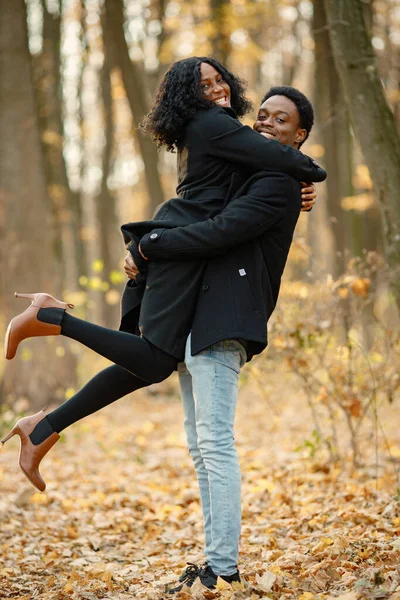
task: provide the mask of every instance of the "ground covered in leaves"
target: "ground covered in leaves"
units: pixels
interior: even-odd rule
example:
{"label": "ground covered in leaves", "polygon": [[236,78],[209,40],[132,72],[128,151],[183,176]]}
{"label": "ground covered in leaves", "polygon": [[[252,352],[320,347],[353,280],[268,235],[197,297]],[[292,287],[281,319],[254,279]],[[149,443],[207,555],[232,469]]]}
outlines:
{"label": "ground covered in leaves", "polygon": [[[48,485],[45,494],[36,493],[17,468],[18,439],[7,442],[0,454],[0,598],[37,599],[165,599],[165,583],[173,581],[188,561],[203,561],[201,512],[194,472],[185,445],[179,397],[160,388],[159,394],[146,392],[127,398],[70,428],[43,463],[41,471]],[[237,439],[243,474],[243,530],[240,564],[243,586],[220,585],[213,593],[198,585],[177,595],[177,600],[206,599],[240,600],[277,599],[322,600],[337,595],[344,600],[391,598],[400,599],[400,501],[396,474],[400,443],[396,428],[396,411],[390,407],[383,418],[388,423],[385,444],[391,448],[390,461],[380,442],[375,449],[373,431],[364,447],[365,464],[352,472],[348,463],[332,465],[317,456],[311,456],[305,440],[310,436],[310,417],[304,398],[291,386],[279,379],[268,403],[248,384],[241,392],[237,421]]]}

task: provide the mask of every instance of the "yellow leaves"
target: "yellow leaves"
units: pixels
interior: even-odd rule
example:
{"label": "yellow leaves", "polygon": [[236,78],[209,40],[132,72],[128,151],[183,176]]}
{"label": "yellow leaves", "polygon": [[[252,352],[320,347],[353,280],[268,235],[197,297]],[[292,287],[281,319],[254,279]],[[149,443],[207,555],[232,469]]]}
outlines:
{"label": "yellow leaves", "polygon": [[55,350],[55,355],[59,358],[63,358],[65,355],[65,348],[62,346],[57,346]]}
{"label": "yellow leaves", "polygon": [[[84,306],[87,302],[87,292],[83,291],[77,291],[73,292],[67,292],[65,295],[65,301],[74,305],[76,308]],[[87,285],[88,281],[86,277],[80,277],[79,282],[81,286]]]}
{"label": "yellow leaves", "polygon": [[323,145],[319,144],[313,144],[307,147],[310,155],[316,159],[322,158],[325,154],[325,149]]}
{"label": "yellow leaves", "polygon": [[147,441],[146,437],[142,435],[138,435],[137,437],[136,435],[135,442],[136,444],[141,447],[145,447],[147,443]]}
{"label": "yellow leaves", "polygon": [[76,390],[75,389],[70,387],[66,389],[64,394],[65,398],[65,400],[67,400],[73,396],[76,392]]}
{"label": "yellow leaves", "polygon": [[88,287],[96,291],[98,291],[102,289],[103,282],[102,282],[101,278],[97,276],[92,276],[88,281]]}
{"label": "yellow leaves", "polygon": [[220,577],[218,577],[216,585],[216,589],[220,591],[224,590],[228,590],[231,591],[232,589],[231,584],[227,582],[223,579]]}
{"label": "yellow leaves", "polygon": [[352,417],[357,418],[361,415],[362,411],[362,403],[360,399],[360,398],[355,395],[348,395],[345,399],[344,405]]}
{"label": "yellow leaves", "polygon": [[364,298],[368,296],[368,292],[371,284],[371,282],[369,278],[358,278],[351,282],[350,287],[354,294],[360,296]]}
{"label": "yellow leaves", "polygon": [[77,530],[76,527],[70,526],[68,528],[67,526],[66,533],[67,537],[71,539],[75,539],[78,538],[79,535]]}
{"label": "yellow leaves", "polygon": [[371,190],[373,187],[373,183],[367,165],[363,164],[356,166],[355,172],[352,180],[354,187],[361,189],[366,189]]}
{"label": "yellow leaves", "polygon": [[122,271],[112,270],[110,273],[109,278],[111,283],[116,286],[126,281],[126,275]]}
{"label": "yellow leaves", "polygon": [[31,349],[27,346],[25,345],[24,347],[23,345],[20,351],[20,355],[21,359],[23,362],[27,362],[31,361],[32,357],[32,353]]}
{"label": "yellow leaves", "polygon": [[142,426],[141,429],[141,430],[143,433],[148,434],[152,433],[155,429],[155,423],[152,421],[145,421]]}
{"label": "yellow leaves", "polygon": [[287,344],[287,340],[284,337],[277,335],[273,338],[273,344],[276,349],[282,349],[286,348]]}
{"label": "yellow leaves", "polygon": [[272,492],[275,488],[276,487],[274,483],[267,479],[263,478],[259,480],[258,480],[256,485],[252,486],[251,488],[251,492],[254,493],[263,492],[265,491]]}
{"label": "yellow leaves", "polygon": [[354,295],[363,298],[367,298],[370,289],[371,283],[370,278],[365,277],[361,277],[347,276],[336,289],[337,295],[342,299],[347,299],[349,296],[349,288]]}
{"label": "yellow leaves", "polygon": [[234,581],[230,584],[233,591],[237,591],[238,592],[243,591],[247,588],[246,587],[243,581],[239,582],[238,581]]}
{"label": "yellow leaves", "polygon": [[72,582],[68,582],[64,587],[63,589],[64,593],[68,594],[72,594],[74,590],[74,586]]}
{"label": "yellow leaves", "polygon": [[108,589],[109,590],[111,591],[113,588],[113,580],[112,582],[113,576],[111,570],[107,569],[106,569],[103,574],[102,577],[102,581],[104,581],[105,582]]}
{"label": "yellow leaves", "polygon": [[[156,397],[143,392],[101,411],[65,433],[65,443],[43,461],[42,473],[48,484],[46,495],[37,494],[38,501],[29,501],[36,493],[25,483],[26,496],[21,505],[17,504],[23,478],[16,473],[17,443],[4,446],[0,454],[0,467],[4,472],[0,502],[2,514],[0,548],[0,590],[5,586],[10,597],[20,597],[29,589],[37,589],[41,600],[100,598],[147,600],[164,600],[162,581],[175,581],[186,560],[203,561],[200,499],[193,468],[183,437],[179,394],[165,395],[165,386]],[[243,576],[243,584],[222,584],[215,590],[207,590],[198,583],[194,590],[187,587],[177,600],[299,600],[331,600],[346,593],[348,600],[357,600],[352,592],[357,581],[366,577],[371,583],[367,598],[377,597],[379,588],[372,583],[379,568],[385,582],[378,585],[384,590],[400,585],[398,566],[400,558],[400,514],[398,501],[393,500],[397,482],[383,478],[383,470],[393,475],[393,462],[381,461],[381,489],[377,495],[373,464],[374,448],[367,427],[364,459],[368,466],[360,468],[349,476],[346,467],[309,459],[293,450],[296,444],[310,437],[310,418],[303,397],[297,394],[291,378],[284,374],[275,360],[267,382],[273,402],[278,403],[283,416],[271,417],[271,407],[246,387],[241,390],[236,430],[242,466],[243,488],[243,530],[239,567]],[[315,409],[322,412],[333,397],[329,380],[318,385],[313,403]],[[336,345],[330,351],[347,366],[350,354],[349,347]],[[345,388],[342,399],[351,407],[351,396],[362,398],[362,394]],[[393,422],[395,434],[387,437],[392,451],[398,446],[396,422]],[[139,447],[135,440],[141,436],[143,444]],[[344,433],[338,422],[338,437]],[[258,363],[260,378],[265,373]]]}
{"label": "yellow leaves", "polygon": [[370,557],[372,554],[372,550],[366,547],[362,547],[360,548],[359,548],[357,553],[359,557],[363,559],[364,560],[370,558]]}
{"label": "yellow leaves", "polygon": [[315,597],[314,594],[313,594],[309,592],[304,592],[304,593],[299,596],[298,596],[297,600],[314,600]]}
{"label": "yellow leaves", "polygon": [[373,206],[375,202],[375,196],[371,193],[364,193],[350,196],[343,197],[340,204],[343,210],[347,211],[354,210],[361,211],[365,211],[369,209]]}
{"label": "yellow leaves", "polygon": [[69,512],[73,511],[76,507],[76,506],[75,502],[69,499],[63,499],[61,502],[62,511]]}
{"label": "yellow leaves", "polygon": [[106,291],[105,295],[105,299],[106,303],[112,306],[118,305],[120,303],[121,297],[120,293],[116,290],[111,289],[113,290],[110,290]]}
{"label": "yellow leaves", "polygon": [[324,551],[326,548],[334,544],[334,540],[332,538],[326,537],[327,538],[322,538],[311,550],[312,555],[313,554],[317,554]]}
{"label": "yellow leaves", "polygon": [[326,387],[327,386],[321,386],[319,392],[318,396],[316,397],[316,401],[317,403],[321,402],[325,404],[326,404],[329,399],[329,395],[328,390]]}
{"label": "yellow leaves", "polygon": [[47,145],[56,146],[54,147],[62,148],[63,142],[62,138],[58,132],[48,129],[43,132],[41,138],[42,136],[42,141]]}
{"label": "yellow leaves", "polygon": [[45,493],[40,493],[38,492],[33,494],[30,498],[30,503],[38,505],[47,506],[51,501],[50,497]]}
{"label": "yellow leaves", "polygon": [[[57,184],[53,184],[48,186],[48,190],[49,194],[55,205],[59,207],[64,207],[67,196],[67,190],[64,186]],[[68,210],[63,210],[59,212],[61,218],[64,222],[68,222],[70,218],[70,214]]]}
{"label": "yellow leaves", "polygon": [[113,83],[111,88],[112,94],[112,98],[115,100],[120,100],[125,98],[126,94],[125,89],[121,82],[117,82],[119,83]]}
{"label": "yellow leaves", "polygon": [[100,273],[103,271],[104,267],[104,261],[101,259],[97,259],[93,261],[91,266],[92,270],[96,273]]}

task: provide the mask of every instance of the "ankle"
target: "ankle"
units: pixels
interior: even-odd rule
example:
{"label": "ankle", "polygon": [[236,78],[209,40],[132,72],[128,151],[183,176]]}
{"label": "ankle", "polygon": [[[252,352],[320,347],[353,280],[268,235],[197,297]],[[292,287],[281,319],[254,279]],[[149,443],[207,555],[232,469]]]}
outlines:
{"label": "ankle", "polygon": [[39,445],[49,437],[55,432],[52,426],[46,416],[36,425],[29,436],[31,442],[35,445]]}
{"label": "ankle", "polygon": [[62,326],[62,323],[66,310],[61,308],[56,308],[50,307],[52,308],[40,308],[37,314],[37,319],[42,322],[59,326]]}

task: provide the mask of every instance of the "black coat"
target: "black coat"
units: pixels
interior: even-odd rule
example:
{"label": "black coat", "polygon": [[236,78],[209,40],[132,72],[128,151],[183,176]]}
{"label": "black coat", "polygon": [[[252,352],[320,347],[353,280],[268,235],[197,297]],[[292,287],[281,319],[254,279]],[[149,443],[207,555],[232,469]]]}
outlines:
{"label": "black coat", "polygon": [[[265,172],[254,175],[238,192],[222,213],[206,221],[172,229],[157,229],[143,237],[141,243],[144,254],[155,262],[166,257],[175,265],[187,265],[207,258],[206,265],[202,273],[198,297],[191,321],[192,339],[192,355],[221,340],[231,338],[247,340],[248,359],[263,350],[267,344],[267,322],[276,305],[282,275],[301,207],[301,186],[295,179],[280,173]],[[152,334],[148,330],[147,337]]]}
{"label": "black coat", "polygon": [[[132,253],[136,263],[140,263],[140,256],[137,251],[137,244],[145,234],[156,228],[172,228],[205,220],[218,214],[233,195],[243,176],[267,167],[288,172],[300,180],[311,181],[323,180],[327,174],[313,161],[292,148],[264,138],[248,127],[242,126],[231,111],[216,106],[210,109],[198,111],[185,130],[184,143],[178,157],[179,175],[180,181],[177,190],[181,196],[163,204],[154,220],[123,225],[121,229],[126,243]],[[196,304],[206,263],[204,259],[175,261],[167,254],[154,261],[149,261],[147,274],[127,284],[122,300],[121,329],[142,334],[161,349],[182,360],[187,336],[192,326]]]}

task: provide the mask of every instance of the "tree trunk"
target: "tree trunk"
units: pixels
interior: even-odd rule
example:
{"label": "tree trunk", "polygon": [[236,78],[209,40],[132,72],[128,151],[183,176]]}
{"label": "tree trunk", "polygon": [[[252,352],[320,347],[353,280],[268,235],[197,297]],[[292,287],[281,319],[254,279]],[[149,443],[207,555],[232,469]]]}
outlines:
{"label": "tree trunk", "polygon": [[[110,172],[113,146],[114,130],[112,107],[111,83],[110,79],[113,62],[113,58],[107,38],[107,31],[103,12],[102,16],[104,59],[103,65],[100,75],[100,81],[103,109],[105,143],[104,144],[102,162],[102,176],[100,192],[95,201],[100,256],[103,262],[103,279],[109,284],[111,271],[116,268],[123,255],[123,243],[119,231],[115,202],[115,198],[108,189],[108,179]],[[107,295],[100,291],[101,297],[97,299],[101,304],[101,321],[106,326],[115,328],[118,324],[119,306],[114,305],[107,302]]]}
{"label": "tree trunk", "polygon": [[[150,95],[146,83],[145,73],[142,66],[130,59],[129,50],[124,33],[124,16],[122,0],[105,0],[106,22],[109,31],[109,37],[114,49],[115,60],[120,70],[132,114],[134,126],[137,130],[139,123],[148,111],[150,106]],[[158,168],[158,154],[156,145],[152,140],[138,133],[137,139],[144,165],[144,174],[149,198],[148,215],[152,216],[156,207],[165,200]]]}
{"label": "tree trunk", "polygon": [[35,86],[37,100],[39,123],[45,159],[45,169],[48,189],[51,200],[52,213],[54,218],[55,248],[60,263],[59,276],[64,289],[77,290],[79,276],[83,271],[83,256],[79,231],[80,225],[79,194],[72,193],[69,184],[63,150],[63,142],[64,138],[62,112],[62,96],[60,72],[60,61],[61,17],[53,15],[47,10],[46,3],[42,0],[43,20],[43,51],[33,59]]}
{"label": "tree trunk", "polygon": [[343,197],[352,195],[352,149],[349,117],[340,81],[334,64],[331,45],[328,31],[326,27],[326,18],[323,0],[316,0],[314,4],[314,27],[316,70],[316,99],[315,103],[324,146],[326,150],[324,160],[324,165],[328,173],[327,186],[327,196],[328,216],[333,236],[334,246],[333,269],[332,275],[336,277],[344,272],[346,265],[346,256],[352,244],[352,239],[349,213],[345,213],[341,206],[341,201]]}
{"label": "tree trunk", "polygon": [[396,126],[394,117],[387,104],[377,68],[371,41],[366,28],[363,12],[363,4],[358,0],[324,0],[335,62],[343,87],[354,131],[361,147],[374,184],[376,195],[381,207],[384,232],[385,248],[386,257],[391,269],[391,282],[398,306],[400,307],[400,204],[398,200],[400,185],[400,138]]}
{"label": "tree trunk", "polygon": [[168,67],[169,66],[160,60],[160,54],[162,53],[164,45],[168,40],[173,32],[166,30],[164,23],[167,4],[167,0],[150,0],[149,15],[147,18],[147,22],[155,20],[160,22],[161,30],[156,39],[157,41],[157,55],[159,62],[157,69],[147,74],[147,79],[150,95],[153,95],[156,91],[158,84]]}
{"label": "tree trunk", "polygon": [[228,13],[231,9],[231,4],[229,0],[211,0],[211,19],[213,26],[213,33],[210,40],[212,47],[212,56],[226,66],[231,52],[231,48],[229,20],[229,15]]}
{"label": "tree trunk", "polygon": [[[57,294],[60,290],[56,288],[57,270],[53,254],[51,222],[44,170],[44,165],[35,105],[24,0],[0,0],[0,133],[0,193],[1,203],[0,224],[1,230],[0,246],[1,282],[0,306],[4,327],[11,317],[26,308],[26,301],[13,299],[13,291],[28,292],[48,291]],[[6,364],[3,375],[1,400],[11,404],[21,397],[29,399],[33,405],[39,406],[64,398],[63,382],[67,388],[74,385],[74,376],[69,357],[63,358],[64,350],[61,338],[44,338],[24,341],[15,360]]]}

